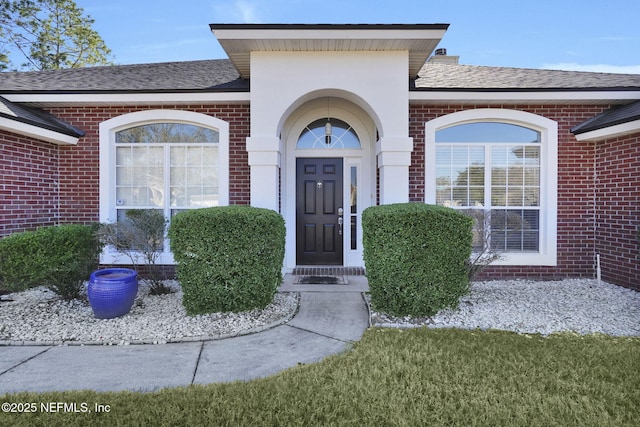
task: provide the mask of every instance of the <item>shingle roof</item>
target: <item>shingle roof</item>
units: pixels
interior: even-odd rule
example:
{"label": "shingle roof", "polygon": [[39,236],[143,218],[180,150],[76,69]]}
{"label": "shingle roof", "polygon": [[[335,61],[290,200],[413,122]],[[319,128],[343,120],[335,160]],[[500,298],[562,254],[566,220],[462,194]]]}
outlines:
{"label": "shingle roof", "polygon": [[640,120],[640,100],[626,105],[614,107],[594,117],[571,129],[571,132],[576,135],[613,126],[626,123],[637,120]]}
{"label": "shingle roof", "polygon": [[73,126],[42,110],[15,104],[1,97],[0,98],[0,116],[18,122],[24,123],[63,134],[79,138],[85,135],[85,132]]}
{"label": "shingle roof", "polygon": [[[0,72],[0,94],[23,93],[119,93],[138,92],[142,93],[183,92],[249,91],[249,81],[242,79],[229,59],[145,64],[29,72]],[[425,63],[416,79],[412,81],[412,91],[538,91],[640,90],[640,74],[620,74],[492,67],[439,63]],[[12,103],[0,96],[0,116],[76,137],[83,136],[84,132],[41,110]],[[576,134],[640,119],[640,101],[620,107],[614,108],[572,129]]]}
{"label": "shingle roof", "polygon": [[414,86],[416,90],[435,90],[442,91],[455,90],[486,91],[490,90],[507,91],[573,90],[621,90],[625,89],[640,90],[640,74],[621,74],[567,71],[480,66],[439,63],[426,63],[419,73]]}
{"label": "shingle roof", "polygon": [[[249,81],[241,78],[229,59],[160,63],[99,67],[33,72],[0,72],[0,93],[27,93],[132,92],[249,91]],[[426,63],[422,68],[417,79],[413,81],[412,90],[425,91],[431,90],[448,91],[474,90],[479,91],[603,90],[640,90],[640,74],[619,74],[496,67],[435,63]]]}
{"label": "shingle roof", "polygon": [[25,72],[8,72],[0,73],[0,93],[46,93],[50,92],[63,93],[94,92],[176,92],[207,91],[249,91],[249,82],[240,78],[238,73],[229,60],[206,60],[196,61],[93,67],[47,71]]}

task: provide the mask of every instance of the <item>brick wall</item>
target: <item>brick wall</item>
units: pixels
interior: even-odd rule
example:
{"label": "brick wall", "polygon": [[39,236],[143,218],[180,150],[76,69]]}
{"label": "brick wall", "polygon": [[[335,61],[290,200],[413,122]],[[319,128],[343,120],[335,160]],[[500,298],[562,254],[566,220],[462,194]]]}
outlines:
{"label": "brick wall", "polygon": [[[546,117],[558,122],[558,267],[543,267],[494,266],[486,269],[483,277],[504,278],[530,277],[535,278],[552,279],[566,277],[594,277],[595,273],[594,265],[595,261],[594,202],[595,198],[594,173],[595,147],[593,143],[578,142],[570,131],[572,127],[606,110],[609,106],[569,106],[565,105],[549,106],[521,106],[503,106],[502,108],[521,110]],[[410,201],[424,201],[424,188],[425,122],[443,115],[471,108],[501,108],[494,105],[473,107],[458,105],[448,106],[412,105],[410,109],[410,135],[414,140],[414,149],[410,171]]]}
{"label": "brick wall", "polygon": [[99,123],[115,117],[133,112],[158,108],[193,111],[213,116],[230,123],[230,144],[229,148],[230,164],[230,204],[250,204],[250,172],[245,148],[246,138],[249,134],[249,105],[185,106],[158,106],[87,107],[52,108],[51,113],[86,132],[85,136],[81,138],[77,146],[61,147],[60,152],[60,222],[77,222],[84,223],[97,221],[99,216]]}
{"label": "brick wall", "polygon": [[[558,267],[533,267],[495,266],[486,270],[485,277],[500,278],[527,277],[540,278],[595,277],[595,253],[601,254],[603,279],[637,289],[640,282],[639,251],[635,233],[640,223],[640,144],[638,135],[598,143],[578,142],[570,132],[571,128],[605,110],[608,106],[589,107],[579,106],[504,106],[548,117],[557,122],[559,127],[558,250]],[[77,222],[85,223],[99,220],[99,123],[122,114],[159,107],[96,107],[52,109],[51,113],[88,132],[76,146],[58,146],[0,131],[0,236],[41,226]],[[250,114],[248,105],[197,106],[166,106],[162,108],[194,111],[213,116],[230,123],[230,203],[247,205],[250,201],[250,175],[245,144],[249,131]],[[410,109],[410,135],[415,140],[410,171],[410,201],[424,201],[425,122],[439,116],[470,108],[466,106],[444,106],[412,105]]]}
{"label": "brick wall", "polygon": [[58,220],[58,146],[2,131],[0,131],[0,237],[16,232],[32,230],[40,226],[47,226],[56,224]]}
{"label": "brick wall", "polygon": [[596,212],[595,223],[596,231],[595,244],[596,252],[600,254],[602,275],[603,280],[640,290],[640,245],[637,234],[640,230],[640,133],[596,143],[597,176],[596,183]]}

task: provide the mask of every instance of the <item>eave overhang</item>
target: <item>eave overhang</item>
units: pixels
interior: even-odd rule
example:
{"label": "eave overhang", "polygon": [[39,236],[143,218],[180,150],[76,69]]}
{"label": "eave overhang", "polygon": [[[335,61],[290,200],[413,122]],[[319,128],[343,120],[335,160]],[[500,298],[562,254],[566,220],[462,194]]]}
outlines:
{"label": "eave overhang", "polygon": [[55,91],[51,92],[33,93],[34,92],[23,93],[14,92],[0,94],[4,98],[12,102],[40,108],[70,106],[98,106],[121,105],[187,105],[197,103],[214,103],[245,104],[250,102],[250,95],[249,91],[215,92],[172,91],[160,92],[156,91],[152,92],[66,92]]}
{"label": "eave overhang", "polygon": [[251,52],[350,52],[379,51],[407,51],[409,56],[408,72],[410,77],[415,77],[444,35],[450,24],[386,24],[370,25],[366,24],[346,25],[319,24],[210,24],[211,30],[242,77],[249,80],[251,74],[250,67]]}
{"label": "eave overhang", "polygon": [[409,103],[414,104],[421,104],[436,105],[446,103],[450,104],[469,105],[485,104],[490,105],[521,105],[525,104],[548,105],[567,105],[571,104],[580,105],[585,104],[596,105],[612,105],[625,104],[631,101],[640,99],[640,88],[563,90],[554,88],[550,89],[450,89],[440,90],[436,89],[424,90],[409,90]]}
{"label": "eave overhang", "polygon": [[38,109],[15,104],[6,98],[0,97],[0,129],[9,132],[60,145],[74,145],[78,143],[79,138],[85,135],[84,131],[71,125],[43,110]]}
{"label": "eave overhang", "polygon": [[605,139],[615,138],[627,135],[640,133],[640,101],[614,107],[572,128],[571,131],[579,141],[597,141]]}
{"label": "eave overhang", "polygon": [[631,134],[640,133],[640,120],[634,120],[629,122],[619,124],[595,130],[577,134],[575,134],[576,141],[598,141],[606,139],[616,138]]}
{"label": "eave overhang", "polygon": [[12,133],[59,145],[77,145],[80,137],[66,134],[24,122],[19,121],[2,116],[0,116],[0,130],[3,130]]}

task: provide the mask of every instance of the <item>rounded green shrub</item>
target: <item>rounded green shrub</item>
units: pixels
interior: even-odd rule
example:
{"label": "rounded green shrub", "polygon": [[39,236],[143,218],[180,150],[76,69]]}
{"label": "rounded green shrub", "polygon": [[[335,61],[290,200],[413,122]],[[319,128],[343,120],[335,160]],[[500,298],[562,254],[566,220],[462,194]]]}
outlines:
{"label": "rounded green shrub", "polygon": [[183,291],[183,305],[189,315],[217,312],[236,312],[265,307],[272,302],[282,278],[281,274],[284,257],[285,229],[283,217],[272,210],[243,206],[227,206],[191,210],[176,215],[172,220],[168,232],[171,247],[177,266],[176,272]]}
{"label": "rounded green shrub", "polygon": [[430,316],[447,307],[456,307],[460,297],[469,292],[469,282],[466,263],[470,257],[472,246],[472,219],[450,208],[419,203],[409,203],[369,207],[362,214],[364,258],[370,290],[372,305],[377,310],[397,316]]}
{"label": "rounded green shrub", "polygon": [[96,225],[65,224],[63,225],[40,228],[34,231],[15,233],[0,240],[0,282],[5,289],[16,291],[38,286],[46,286],[66,300],[78,297],[91,272],[97,268],[102,247],[96,233],[97,229]]}

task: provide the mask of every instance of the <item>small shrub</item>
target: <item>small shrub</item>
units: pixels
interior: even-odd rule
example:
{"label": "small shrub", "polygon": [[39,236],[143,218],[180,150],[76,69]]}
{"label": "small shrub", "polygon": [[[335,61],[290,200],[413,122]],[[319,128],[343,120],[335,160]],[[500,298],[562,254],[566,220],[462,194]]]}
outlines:
{"label": "small shrub", "polygon": [[[35,231],[22,232],[15,233],[0,239],[0,283],[4,289],[14,292],[22,291],[29,288],[42,285],[39,281],[39,271],[35,271],[37,268],[33,261],[36,253],[41,250],[40,240]],[[38,276],[34,277],[37,272]]]}
{"label": "small shrub", "polygon": [[173,218],[169,230],[171,246],[177,265],[177,275],[183,290],[183,304],[188,314],[192,315],[214,312],[243,311],[265,307],[272,302],[282,278],[281,273],[284,256],[285,228],[283,218],[274,211],[246,206],[229,206],[193,210],[180,213]]}
{"label": "small shrub", "polygon": [[65,299],[72,299],[78,297],[91,272],[98,267],[101,245],[96,235],[96,226],[68,224],[58,226],[40,228],[38,230],[12,234],[0,240],[0,281],[3,287],[15,291],[19,291],[29,288],[44,285]]}
{"label": "small shrub", "polygon": [[156,296],[173,292],[171,287],[165,285],[160,267],[157,263],[158,257],[163,250],[166,231],[167,221],[161,210],[151,209],[130,209],[125,211],[125,218],[114,223],[101,224],[99,234],[101,241],[129,258],[134,269],[136,270],[141,258],[143,263],[147,265],[147,272],[151,285],[149,293]]}
{"label": "small shrub", "polygon": [[449,208],[418,203],[372,206],[362,213],[364,257],[373,307],[378,310],[397,316],[432,316],[445,307],[456,307],[460,297],[469,291],[467,264],[471,251],[473,219]]}
{"label": "small shrub", "polygon": [[[490,246],[492,229],[491,224],[491,212],[480,209],[470,209],[468,210],[459,210],[458,212],[462,213],[473,219],[474,222],[473,231],[472,255],[466,263],[468,273],[469,281],[473,282],[488,266],[496,261],[503,259],[502,254]],[[519,217],[513,215],[509,215],[509,220],[511,224],[518,224]]]}

